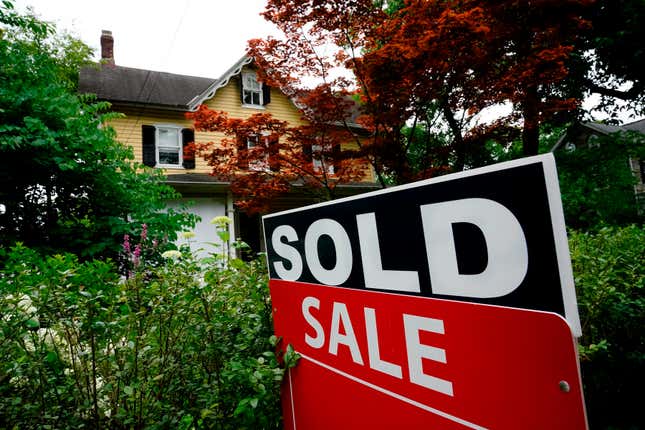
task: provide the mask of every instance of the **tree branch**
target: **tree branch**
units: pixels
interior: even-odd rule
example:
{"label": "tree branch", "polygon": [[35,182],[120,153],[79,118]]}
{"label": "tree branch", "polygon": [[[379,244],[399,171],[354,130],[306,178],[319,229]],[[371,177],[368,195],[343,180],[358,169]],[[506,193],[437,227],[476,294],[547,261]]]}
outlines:
{"label": "tree branch", "polygon": [[583,80],[583,84],[592,92],[611,97],[616,98],[627,101],[636,100],[638,96],[642,94],[645,89],[644,85],[640,82],[634,83],[630,89],[626,91],[623,91],[611,88],[603,87],[590,79],[586,78]]}

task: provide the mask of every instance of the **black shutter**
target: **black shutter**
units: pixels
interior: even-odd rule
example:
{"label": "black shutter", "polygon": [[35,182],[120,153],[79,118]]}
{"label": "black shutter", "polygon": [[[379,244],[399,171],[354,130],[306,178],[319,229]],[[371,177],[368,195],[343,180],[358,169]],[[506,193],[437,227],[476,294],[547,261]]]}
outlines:
{"label": "black shutter", "polygon": [[238,160],[237,164],[240,169],[248,169],[248,156],[247,137],[237,133],[236,138],[237,152]]}
{"label": "black shutter", "polygon": [[183,162],[183,167],[187,169],[195,169],[195,151],[194,147],[186,147],[190,144],[194,143],[194,130],[186,128],[182,130],[182,140]]}
{"label": "black shutter", "polygon": [[279,149],[279,141],[276,137],[268,142],[269,164],[270,170],[275,172],[280,170]]}
{"label": "black shutter", "polygon": [[312,162],[313,160],[312,149],[312,145],[310,144],[303,144],[303,154],[307,162]]}
{"label": "black shutter", "polygon": [[155,132],[155,127],[148,125],[142,125],[142,158],[143,164],[150,167],[154,167],[156,164]]}
{"label": "black shutter", "polygon": [[241,73],[238,76],[239,80],[240,98],[242,104],[244,104],[244,94],[243,77]]}
{"label": "black shutter", "polygon": [[338,174],[340,167],[341,159],[342,155],[341,152],[341,145],[339,144],[335,144],[332,149],[333,163],[334,171],[333,169],[333,174]]}
{"label": "black shutter", "polygon": [[271,92],[270,91],[271,87],[270,86],[263,83],[262,85],[263,99],[263,105],[265,105],[269,104],[271,100],[270,95]]}

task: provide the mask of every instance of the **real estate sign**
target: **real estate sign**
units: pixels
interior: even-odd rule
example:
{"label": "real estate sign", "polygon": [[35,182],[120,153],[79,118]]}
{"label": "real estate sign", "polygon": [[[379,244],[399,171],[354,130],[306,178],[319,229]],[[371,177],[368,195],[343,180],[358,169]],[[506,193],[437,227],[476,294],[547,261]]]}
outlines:
{"label": "real estate sign", "polygon": [[584,409],[573,334],[580,331],[554,159],[549,155],[515,161],[263,217],[276,333],[293,346],[303,359],[289,375],[284,404],[288,428],[308,428],[425,428],[433,423],[437,428],[585,428]]}

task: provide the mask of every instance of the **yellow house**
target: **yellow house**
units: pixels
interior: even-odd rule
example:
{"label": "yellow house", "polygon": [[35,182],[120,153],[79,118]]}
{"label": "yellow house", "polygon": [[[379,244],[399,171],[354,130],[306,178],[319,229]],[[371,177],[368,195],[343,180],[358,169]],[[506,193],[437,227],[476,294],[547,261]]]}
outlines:
{"label": "yellow house", "polygon": [[[102,61],[100,67],[88,67],[81,70],[79,82],[79,92],[96,94],[99,99],[109,101],[114,111],[124,116],[111,122],[119,141],[132,147],[137,161],[154,168],[163,169],[168,184],[174,187],[182,196],[181,200],[169,202],[170,207],[190,202],[192,211],[202,219],[195,228],[196,237],[190,240],[193,248],[204,248],[204,252],[214,251],[206,242],[217,242],[210,220],[217,216],[225,215],[234,220],[229,231],[231,238],[245,240],[256,252],[263,248],[259,216],[249,216],[235,209],[229,183],[219,181],[209,174],[211,169],[202,158],[184,157],[183,146],[191,142],[216,142],[224,136],[208,132],[194,132],[192,123],[185,116],[187,112],[195,111],[202,103],[214,110],[225,111],[232,117],[244,119],[258,112],[265,112],[293,126],[304,124],[302,113],[290,99],[278,90],[258,82],[252,59],[247,56],[242,57],[217,79],[213,79],[122,67],[114,64],[112,33],[104,30],[101,37]],[[342,186],[344,194],[354,194],[375,189],[373,177],[366,177],[364,182]],[[302,195],[295,194],[276,202],[276,208],[289,208],[311,203]]]}

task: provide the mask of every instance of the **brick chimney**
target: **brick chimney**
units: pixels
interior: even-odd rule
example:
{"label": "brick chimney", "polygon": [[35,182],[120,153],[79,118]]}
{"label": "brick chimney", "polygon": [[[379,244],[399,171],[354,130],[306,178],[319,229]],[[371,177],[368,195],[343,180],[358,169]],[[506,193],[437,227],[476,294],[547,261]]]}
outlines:
{"label": "brick chimney", "polygon": [[115,65],[114,56],[114,40],[111,31],[107,30],[102,30],[101,39],[100,37],[101,47],[101,62],[104,64]]}

